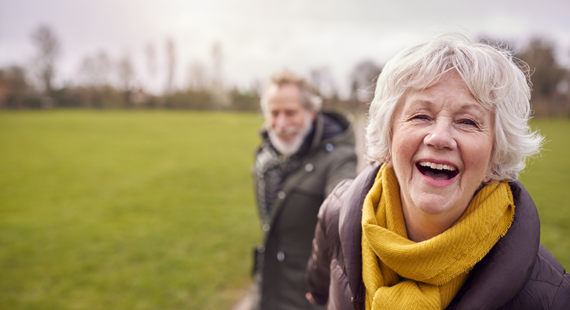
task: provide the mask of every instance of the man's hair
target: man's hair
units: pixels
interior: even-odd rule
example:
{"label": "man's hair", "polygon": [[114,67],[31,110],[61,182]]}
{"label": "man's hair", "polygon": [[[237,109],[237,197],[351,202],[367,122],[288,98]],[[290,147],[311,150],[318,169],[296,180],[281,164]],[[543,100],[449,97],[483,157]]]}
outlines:
{"label": "man's hair", "polygon": [[401,103],[404,94],[411,89],[422,90],[436,84],[443,75],[454,69],[460,75],[472,94],[481,105],[493,113],[495,126],[490,166],[494,169],[492,180],[516,180],[519,173],[525,167],[527,158],[539,153],[544,138],[531,130],[528,122],[531,117],[528,65],[522,61],[517,59],[508,51],[492,47],[486,44],[471,42],[466,36],[459,34],[445,34],[402,51],[387,63],[378,79],[374,98],[370,107],[366,132],[366,156],[368,160],[383,162],[391,153],[393,115],[397,105]]}
{"label": "man's hair", "polygon": [[306,109],[310,111],[320,111],[322,103],[322,99],[317,94],[314,86],[301,76],[294,73],[288,70],[283,70],[272,75],[263,92],[260,102],[261,108],[265,112],[267,105],[267,99],[266,97],[267,91],[271,86],[275,85],[279,87],[289,84],[297,85],[301,92],[301,102]]}

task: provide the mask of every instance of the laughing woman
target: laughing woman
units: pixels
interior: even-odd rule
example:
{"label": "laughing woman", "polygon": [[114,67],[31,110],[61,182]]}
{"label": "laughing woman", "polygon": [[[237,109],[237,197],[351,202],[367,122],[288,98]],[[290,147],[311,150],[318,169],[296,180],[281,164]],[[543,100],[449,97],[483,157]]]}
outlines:
{"label": "laughing woman", "polygon": [[517,179],[528,157],[538,154],[543,138],[530,130],[530,90],[522,63],[516,64],[509,53],[484,44],[472,43],[462,35],[445,35],[403,51],[387,64],[379,77],[366,131],[367,157],[374,162],[355,179],[340,184],[321,206],[312,255],[307,268],[308,300],[332,309],[570,309],[570,276],[549,251],[539,243],[540,225],[537,210],[529,194]]}

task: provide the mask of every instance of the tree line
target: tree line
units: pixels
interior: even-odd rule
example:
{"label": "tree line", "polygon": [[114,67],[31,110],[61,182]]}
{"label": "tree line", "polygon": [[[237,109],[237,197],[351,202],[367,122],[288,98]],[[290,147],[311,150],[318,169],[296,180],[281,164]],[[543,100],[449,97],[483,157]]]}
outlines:
{"label": "tree line", "polygon": [[[183,109],[255,111],[259,110],[260,82],[246,89],[229,86],[223,79],[223,61],[221,44],[215,43],[211,50],[211,62],[207,65],[195,60],[188,68],[188,78],[184,86],[175,86],[174,77],[178,67],[174,42],[169,38],[164,46],[165,58],[162,75],[164,86],[159,92],[152,91],[137,79],[136,70],[128,54],[115,60],[103,51],[84,57],[73,82],[58,87],[54,85],[61,53],[61,42],[50,26],[42,25],[35,29],[30,37],[36,52],[33,61],[29,66],[15,65],[0,68],[0,108],[9,109],[72,108],[111,109]],[[516,55],[530,66],[533,92],[531,101],[536,116],[561,116],[570,117],[570,70],[560,65],[555,56],[556,49],[553,42],[536,37]],[[358,113],[364,112],[373,96],[376,77],[382,72],[382,65],[371,59],[356,63],[348,76],[349,96],[338,93],[339,86],[328,67],[317,67],[309,70],[307,76],[323,99],[325,108],[340,109]],[[149,43],[145,49],[147,83],[160,84],[158,70],[157,49]],[[481,37],[479,41],[512,49],[508,43],[490,38]]]}

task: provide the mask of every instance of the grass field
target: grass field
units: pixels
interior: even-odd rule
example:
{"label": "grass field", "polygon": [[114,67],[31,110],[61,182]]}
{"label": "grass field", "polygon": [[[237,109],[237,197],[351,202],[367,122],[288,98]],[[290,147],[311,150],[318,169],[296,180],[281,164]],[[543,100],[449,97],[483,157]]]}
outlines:
{"label": "grass field", "polygon": [[47,112],[0,113],[0,309],[226,309],[242,295],[249,282],[251,247],[259,241],[259,224],[254,205],[250,168],[261,118],[254,114],[150,112],[85,112],[55,111]]}
{"label": "grass field", "polygon": [[[0,309],[227,309],[240,298],[249,284],[250,250],[260,240],[259,221],[255,210],[250,170],[254,149],[259,140],[256,133],[263,121],[258,114],[133,111],[37,111],[37,112],[0,112]],[[542,241],[566,267],[570,267],[570,152],[570,120],[538,121],[533,123],[549,140],[542,158],[535,160],[521,177],[538,206],[542,223]]]}

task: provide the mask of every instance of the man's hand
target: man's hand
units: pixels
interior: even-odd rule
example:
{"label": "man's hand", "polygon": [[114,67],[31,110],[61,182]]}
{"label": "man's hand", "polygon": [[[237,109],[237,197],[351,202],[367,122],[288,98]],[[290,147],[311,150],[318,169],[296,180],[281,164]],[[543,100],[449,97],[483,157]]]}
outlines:
{"label": "man's hand", "polygon": [[[321,306],[323,305],[318,304],[316,300],[315,299],[314,297],[313,299],[313,294],[309,293],[305,294],[305,299],[306,297],[308,301],[314,305]],[[326,306],[330,305],[329,304],[328,301],[325,305]]]}
{"label": "man's hand", "polygon": [[[312,304],[314,305],[323,306],[319,304],[318,304],[310,292],[307,292],[305,296],[308,301]],[[324,305],[325,307],[328,306],[328,300],[327,303]]]}
{"label": "man's hand", "polygon": [[306,298],[311,304],[316,305],[317,305],[316,301],[315,300],[310,292],[307,292],[305,296]]}

